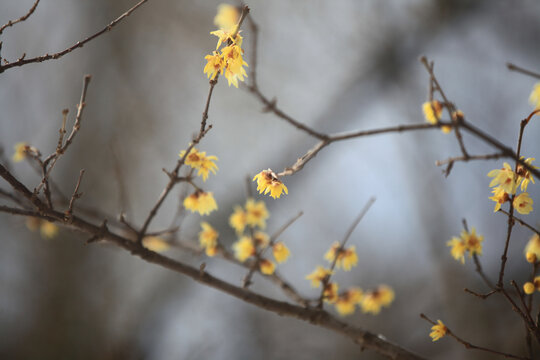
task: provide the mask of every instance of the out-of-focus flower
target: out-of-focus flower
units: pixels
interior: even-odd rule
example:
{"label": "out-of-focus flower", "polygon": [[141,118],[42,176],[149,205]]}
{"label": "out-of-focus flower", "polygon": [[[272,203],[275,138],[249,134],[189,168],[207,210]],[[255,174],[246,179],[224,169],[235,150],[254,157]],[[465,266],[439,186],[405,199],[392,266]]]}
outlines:
{"label": "out-of-focus flower", "polygon": [[232,33],[236,30],[236,26],[239,20],[240,14],[237,7],[229,4],[220,4],[218,7],[218,12],[214,19],[214,23],[217,27],[226,32]]}
{"label": "out-of-focus flower", "polygon": [[334,305],[339,314],[343,316],[349,315],[354,313],[356,305],[360,304],[362,300],[363,296],[363,291],[358,288],[350,288],[345,292],[339,295]]}
{"label": "out-of-focus flower", "polygon": [[288,189],[271,169],[267,169],[269,170],[264,170],[257,174],[253,179],[253,181],[257,181],[257,191],[262,194],[262,193],[266,194],[270,193],[270,196],[275,199],[280,197],[282,193],[288,194]]}
{"label": "out-of-focus flower", "polygon": [[273,245],[272,249],[275,260],[279,263],[285,262],[290,255],[290,251],[287,247],[283,242],[278,242]]}
{"label": "out-of-focus flower", "polygon": [[533,201],[530,197],[528,193],[525,192],[518,195],[514,198],[513,205],[517,212],[518,212],[525,215],[529,214],[533,209],[532,207]]}
{"label": "out-of-focus flower", "polygon": [[236,258],[241,262],[245,261],[256,253],[256,249],[251,238],[247,236],[242,236],[238,241],[233,244],[233,248]]}
{"label": "out-of-focus flower", "polygon": [[341,248],[340,242],[335,242],[325,255],[324,258],[331,263],[333,263],[337,255],[336,266],[338,269],[341,268],[346,271],[350,271],[352,267],[357,265],[358,259],[355,249],[355,245],[348,248]]}
{"label": "out-of-focus flower", "polygon": [[166,251],[171,248],[170,244],[161,238],[156,236],[148,236],[143,238],[142,242],[143,246],[149,250],[160,253]]}
{"label": "out-of-focus flower", "polygon": [[239,206],[235,206],[234,211],[229,218],[229,223],[231,227],[235,230],[237,234],[242,234],[247,224],[247,215],[243,208]]}
{"label": "out-of-focus flower", "polygon": [[254,227],[258,227],[265,230],[266,224],[266,220],[269,216],[269,214],[264,201],[256,201],[251,198],[246,201],[245,207],[246,211],[246,221],[249,226]]}
{"label": "out-of-focus flower", "polygon": [[185,198],[183,203],[185,208],[193,212],[199,212],[200,215],[206,215],[218,208],[217,204],[213,196],[212,192],[197,191]]}
{"label": "out-of-focus flower", "polygon": [[275,264],[271,261],[266,259],[262,259],[259,264],[260,272],[266,275],[270,275],[274,273],[275,269]]}
{"label": "out-of-focus flower", "polygon": [[316,288],[320,286],[321,282],[323,282],[325,278],[333,273],[332,271],[321,266],[317,266],[315,270],[310,274],[306,276],[306,280],[311,280],[311,286]]}
{"label": "out-of-focus flower", "polygon": [[[523,166],[519,164],[517,168],[518,179],[517,183],[519,184],[521,181],[521,191],[526,191],[528,186],[530,182],[535,183],[534,178],[531,174],[529,170],[528,170]],[[535,169],[539,168],[531,165],[535,158],[528,158],[523,161],[528,165],[531,166]],[[523,160],[524,158],[522,155],[521,159]]]}
{"label": "out-of-focus flower", "polygon": [[201,225],[202,231],[199,232],[199,241],[200,245],[204,248],[208,256],[214,256],[217,251],[217,241],[219,234],[210,224],[206,222],[202,222]]}
{"label": "out-of-focus flower", "polygon": [[14,153],[12,157],[12,160],[16,163],[21,161],[25,159],[27,155],[27,152],[29,148],[29,145],[25,142],[18,142],[14,147]]}
{"label": "out-of-focus flower", "polygon": [[377,289],[365,293],[361,303],[361,308],[364,313],[370,313],[375,315],[379,313],[382,307],[388,307],[393,301],[395,297],[395,293],[389,286],[385,285],[380,285]]}
{"label": "out-of-focus flower", "polygon": [[437,124],[438,122],[441,118],[443,108],[441,103],[436,100],[432,100],[434,101],[423,103],[422,107],[426,121],[432,124]]}
{"label": "out-of-focus flower", "polygon": [[536,233],[532,235],[532,236],[525,247],[524,251],[526,255],[527,261],[533,263],[539,260],[540,258],[540,236]]}
{"label": "out-of-focus flower", "polygon": [[447,242],[447,246],[451,247],[451,254],[455,259],[459,261],[463,264],[464,262],[464,256],[465,252],[469,252],[469,257],[471,257],[475,254],[480,256],[482,253],[482,244],[484,237],[476,234],[475,228],[472,228],[472,231],[470,233],[465,230],[461,232],[460,238],[454,237]]}
{"label": "out-of-focus flower", "polygon": [[438,324],[432,326],[430,336],[432,339],[432,341],[436,341],[445,336],[447,332],[447,328],[440,319],[439,321],[438,319]]}
{"label": "out-of-focus flower", "polygon": [[529,97],[529,100],[530,104],[536,108],[540,108],[540,82],[535,84],[531,93]]}
{"label": "out-of-focus flower", "polygon": [[333,304],[337,301],[338,297],[338,291],[339,287],[337,283],[330,282],[332,283],[326,283],[323,293],[323,297],[324,301],[329,302],[327,303]]}
{"label": "out-of-focus flower", "polygon": [[533,283],[531,282],[526,282],[523,286],[524,293],[528,295],[534,293],[535,289],[535,287]]}
{"label": "out-of-focus flower", "polygon": [[52,222],[46,221],[46,220],[41,222],[40,231],[42,237],[51,239],[57,236],[59,231],[59,229],[57,225]]}

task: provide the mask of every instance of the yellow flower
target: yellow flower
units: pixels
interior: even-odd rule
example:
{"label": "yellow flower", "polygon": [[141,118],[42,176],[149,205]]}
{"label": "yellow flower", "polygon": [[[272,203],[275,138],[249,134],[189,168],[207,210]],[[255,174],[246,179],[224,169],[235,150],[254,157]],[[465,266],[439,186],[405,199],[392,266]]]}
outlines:
{"label": "yellow flower", "polygon": [[212,55],[206,55],[204,59],[208,61],[203,70],[203,73],[207,74],[207,78],[214,80],[219,73],[223,74],[225,63],[223,57],[215,51],[214,51]]}
{"label": "yellow flower", "polygon": [[247,215],[243,208],[239,206],[235,206],[234,211],[229,218],[229,223],[231,227],[235,230],[237,234],[242,234],[244,230],[247,223]]}
{"label": "yellow flower", "polygon": [[[540,237],[539,235],[535,233],[529,240],[524,250],[526,255],[527,260],[530,262],[534,262],[540,259]],[[529,261],[529,259],[533,260],[534,261]]]}
{"label": "yellow flower", "polygon": [[27,217],[26,222],[26,227],[31,231],[36,231],[40,228],[42,221],[40,218],[34,217]]}
{"label": "yellow flower", "polygon": [[353,314],[355,310],[355,306],[361,303],[363,297],[363,293],[361,289],[357,288],[351,288],[344,293],[339,295],[334,305],[339,314],[342,316]]}
{"label": "yellow flower", "polygon": [[263,230],[266,226],[266,220],[269,216],[267,209],[263,201],[256,201],[251,198],[246,201],[245,210],[246,208],[246,223],[252,227],[256,227],[257,226]]}
{"label": "yellow flower", "polygon": [[465,260],[464,255],[466,251],[466,246],[463,240],[459,238],[455,237],[452,238],[452,239],[447,242],[447,246],[451,247],[451,255],[455,258],[453,259],[460,261],[463,265]]}
{"label": "yellow flower", "polygon": [[333,272],[321,266],[317,266],[315,270],[310,274],[306,276],[306,280],[311,280],[311,286],[316,288],[320,286],[321,282],[323,282],[326,277],[332,274],[333,274]]}
{"label": "yellow flower", "polygon": [[233,244],[233,248],[236,258],[241,262],[243,262],[256,253],[256,249],[253,243],[252,239],[246,236],[242,236],[238,241]]}
{"label": "yellow flower", "polygon": [[432,124],[436,124],[440,120],[442,113],[443,108],[441,103],[436,100],[431,101],[433,102],[425,102],[422,106],[424,114],[426,121]]}
{"label": "yellow flower", "polygon": [[59,231],[59,229],[57,225],[51,222],[45,220],[41,222],[40,228],[40,232],[42,236],[42,237],[51,239],[52,238],[56,237]]}
{"label": "yellow flower", "polygon": [[528,193],[522,193],[520,194],[514,198],[513,205],[517,212],[518,212],[525,215],[530,213],[533,209],[532,207],[533,201],[530,197]]}
{"label": "yellow flower", "polygon": [[274,244],[272,249],[275,260],[279,263],[285,262],[290,255],[290,252],[286,245],[282,242],[278,242]]}
{"label": "yellow flower", "polygon": [[447,332],[447,328],[440,319],[437,324],[431,327],[432,332],[428,335],[432,338],[432,341],[436,341],[445,336]]}
{"label": "yellow flower", "polygon": [[535,285],[531,282],[526,282],[523,286],[524,293],[528,295],[534,293],[535,289]]}
{"label": "yellow flower", "polygon": [[233,33],[236,29],[236,26],[239,20],[240,14],[237,7],[233,6],[229,4],[220,4],[218,7],[218,12],[214,19],[214,24],[224,31]]}
{"label": "yellow flower", "polygon": [[[186,158],[184,163],[189,166],[193,168],[198,170],[197,175],[202,177],[204,182],[206,181],[210,171],[215,175],[218,168],[214,161],[218,160],[216,156],[207,156],[205,152],[199,152],[196,148],[191,148],[190,152]],[[185,154],[185,150],[182,150],[179,155],[182,158]]]}
{"label": "yellow flower", "polygon": [[492,190],[493,196],[488,198],[494,201],[495,203],[494,212],[500,211],[501,205],[510,200],[510,198],[507,192],[505,191],[501,187],[497,187]]}
{"label": "yellow flower", "polygon": [[269,245],[270,240],[269,236],[265,233],[260,231],[256,231],[253,236],[253,240],[256,247],[260,249],[265,248]]}
{"label": "yellow flower", "polygon": [[[534,178],[531,174],[526,168],[521,165],[518,165],[517,169],[518,179],[517,183],[519,184],[521,181],[521,191],[526,191],[528,186],[529,182],[535,183]],[[530,165],[535,169],[539,168],[531,165],[532,161],[536,160],[534,159],[536,158],[528,158],[523,161],[527,164]],[[523,160],[524,158],[522,155],[521,159]]]}
{"label": "yellow flower", "polygon": [[201,223],[202,230],[199,234],[199,242],[201,247],[205,248],[206,252],[208,256],[214,256],[217,251],[217,241],[219,234],[210,224],[206,222]]}
{"label": "yellow flower", "polygon": [[367,313],[378,314],[382,307],[388,307],[393,301],[395,297],[394,291],[390,287],[386,285],[380,285],[377,289],[365,293],[361,304],[362,312]]}
{"label": "yellow flower", "polygon": [[473,254],[482,255],[482,242],[484,237],[476,234],[475,228],[472,228],[471,234],[464,230],[463,230],[461,234],[461,238],[463,241],[466,249],[469,253],[469,257],[472,257]]}
{"label": "yellow flower", "polygon": [[15,152],[14,153],[12,157],[13,162],[17,163],[25,159],[27,155],[27,151],[29,150],[29,145],[25,142],[18,142],[14,147]]}
{"label": "yellow flower", "polygon": [[358,259],[355,249],[355,246],[352,246],[346,249],[340,249],[340,244],[336,241],[324,256],[325,259],[331,263],[333,263],[335,259],[337,254],[336,266],[339,270],[342,266],[344,271],[350,271],[352,267],[357,265]]}
{"label": "yellow flower", "polygon": [[247,74],[244,67],[249,65],[244,61],[242,57],[243,51],[239,45],[232,45],[232,44],[222,49],[221,55],[225,61],[225,77],[227,78],[229,87],[232,84],[238,88],[238,80],[243,81]]}
{"label": "yellow flower", "polygon": [[326,283],[323,293],[324,302],[325,301],[332,304],[336,302],[338,298],[338,289],[339,287],[337,283],[328,283],[327,285]]}
{"label": "yellow flower", "polygon": [[274,273],[275,269],[275,264],[271,261],[266,259],[262,259],[259,264],[260,272],[266,275],[270,275]]}
{"label": "yellow flower", "polygon": [[540,108],[540,82],[535,84],[531,93],[529,99],[530,104],[536,108]]}
{"label": "yellow flower", "polygon": [[166,251],[171,248],[169,243],[159,237],[155,236],[146,236],[148,237],[143,238],[142,242],[143,246],[149,250],[156,252],[162,252]]}
{"label": "yellow flower", "polygon": [[201,215],[206,215],[218,208],[217,204],[213,196],[212,192],[205,192],[199,190],[185,198],[183,204],[185,208],[193,212],[197,211]]}
{"label": "yellow flower", "polygon": [[288,190],[286,186],[282,183],[274,172],[270,169],[264,170],[257,174],[253,179],[253,181],[257,181],[257,191],[262,194],[262,193],[266,194],[270,193],[270,196],[275,199],[280,197],[282,193],[288,194]]}
{"label": "yellow flower", "polygon": [[491,187],[498,185],[503,190],[507,193],[511,194],[515,194],[517,186],[517,182],[516,184],[517,177],[511,167],[508,163],[504,162],[502,169],[495,169],[490,171],[487,175],[494,178],[489,185]]}

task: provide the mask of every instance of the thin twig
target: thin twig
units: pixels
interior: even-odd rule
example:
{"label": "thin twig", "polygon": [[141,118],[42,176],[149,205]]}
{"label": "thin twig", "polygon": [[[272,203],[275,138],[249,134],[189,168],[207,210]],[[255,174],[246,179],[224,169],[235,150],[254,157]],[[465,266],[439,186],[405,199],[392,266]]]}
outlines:
{"label": "thin twig", "polygon": [[[539,235],[540,235],[540,230],[537,229],[516,216],[512,215],[512,219],[518,222],[520,225],[525,227]],[[510,213],[502,209],[499,209],[498,212],[500,212],[508,216],[509,217],[511,216]]]}
{"label": "thin twig", "polygon": [[535,78],[540,79],[540,74],[527,69],[523,68],[511,63],[506,63],[508,70],[518,72]]}
{"label": "thin twig", "polygon": [[73,209],[75,201],[80,198],[83,194],[78,192],[80,187],[85,170],[83,168],[80,172],[78,180],[76,184],[76,186],[70,200],[68,209],[65,214],[67,219],[71,218],[73,214]]}
{"label": "thin twig", "polygon": [[77,49],[83,47],[87,43],[98,37],[103,34],[109,31],[120,22],[143,4],[149,0],[141,0],[131,8],[125,12],[117,18],[111,22],[101,30],[86,38],[59,52],[52,54],[47,54],[40,56],[32,58],[26,59],[23,56],[16,61],[0,65],[0,73],[1,73],[11,68],[16,67],[22,66],[31,63],[38,63],[49,60],[53,59],[57,59]]}
{"label": "thin twig", "polygon": [[2,34],[4,30],[8,27],[10,27],[20,22],[22,22],[26,20],[33,14],[37,7],[40,1],[41,0],[36,0],[33,5],[28,11],[26,14],[15,20],[11,20],[7,23],[5,24],[0,27],[0,35]]}
{"label": "thin twig", "polygon": [[[532,360],[528,358],[510,354],[479,346],[473,344],[469,342],[464,340],[451,331],[445,323],[446,335],[450,336],[463,345],[468,349],[478,350],[505,357],[506,358],[518,359],[525,360]],[[424,314],[420,314],[420,317],[433,325],[439,324],[429,318]]]}

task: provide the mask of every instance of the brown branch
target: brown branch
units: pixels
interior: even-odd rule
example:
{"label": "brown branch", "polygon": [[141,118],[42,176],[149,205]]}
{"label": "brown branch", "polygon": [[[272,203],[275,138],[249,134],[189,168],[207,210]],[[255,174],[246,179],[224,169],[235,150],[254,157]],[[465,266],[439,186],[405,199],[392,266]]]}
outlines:
{"label": "brown branch", "polygon": [[66,218],[69,219],[72,217],[73,213],[73,209],[75,201],[80,198],[83,194],[78,192],[85,171],[83,168],[80,172],[78,180],[76,184],[76,186],[69,202],[69,206],[68,209],[65,214]]}
{"label": "brown branch", "polygon": [[103,34],[109,31],[120,22],[127,17],[134,11],[149,0],[141,0],[136,4],[117,18],[111,22],[105,27],[101,30],[86,38],[59,52],[52,54],[47,54],[40,56],[32,58],[25,59],[24,56],[13,62],[0,65],[0,73],[2,73],[10,68],[22,66],[31,63],[38,63],[49,60],[53,59],[57,59],[77,49],[83,47],[87,43],[98,37]]}
{"label": "brown branch", "polygon": [[521,219],[513,215],[511,216],[510,213],[502,209],[501,209],[497,211],[500,212],[508,216],[508,217],[512,216],[512,219],[516,221],[521,225],[525,227],[539,235],[540,235],[540,230],[539,230],[527,223]]}
{"label": "brown branch", "polygon": [[26,20],[33,14],[37,7],[40,1],[41,0],[36,0],[33,5],[28,11],[26,14],[15,20],[11,20],[7,23],[5,24],[0,27],[0,35],[2,34],[4,30],[8,27],[10,27],[20,22],[22,22]]}
{"label": "brown branch", "polygon": [[511,63],[506,63],[508,70],[518,72],[535,78],[540,79],[540,74],[523,68]]}
{"label": "brown branch", "polygon": [[[451,331],[445,323],[446,331],[446,335],[447,335],[453,338],[458,342],[465,346],[465,348],[469,349],[478,350],[505,357],[506,358],[526,360],[532,360],[528,358],[510,354],[479,346],[473,344],[469,342],[464,340]],[[429,318],[424,314],[420,314],[420,317],[433,325],[437,325],[437,323]]]}
{"label": "brown branch", "polygon": [[[347,337],[364,348],[373,350],[392,359],[404,359],[417,360],[423,358],[386,340],[381,336],[369,332],[361,328],[350,325],[321,310],[294,305],[267,297],[228,283],[211,275],[203,269],[193,267],[151,251],[143,247],[141,243],[130,240],[115,233],[108,229],[105,222],[100,226],[92,224],[74,215],[69,222],[65,221],[63,213],[48,208],[38,199],[33,199],[38,209],[37,213],[20,211],[25,216],[47,216],[69,227],[82,231],[91,235],[89,242],[93,242],[101,239],[106,240],[124,249],[146,261],[185,275],[198,282],[206,285],[263,309],[285,316],[296,318],[333,331]],[[0,164],[0,175],[18,191],[26,197],[32,200],[33,193],[16,179]],[[4,207],[0,207],[0,211],[4,211]]]}

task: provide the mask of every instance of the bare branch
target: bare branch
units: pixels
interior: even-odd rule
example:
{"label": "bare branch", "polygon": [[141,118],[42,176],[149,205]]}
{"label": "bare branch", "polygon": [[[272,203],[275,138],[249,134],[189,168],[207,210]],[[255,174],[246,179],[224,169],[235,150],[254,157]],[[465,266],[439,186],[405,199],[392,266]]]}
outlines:
{"label": "bare branch", "polygon": [[523,68],[511,63],[506,63],[508,70],[518,72],[535,78],[540,79],[540,74]]}
{"label": "bare branch", "polygon": [[22,22],[29,18],[34,12],[39,4],[40,0],[36,0],[33,5],[28,11],[26,14],[15,20],[11,20],[7,23],[1,26],[0,29],[0,34],[2,34],[4,30],[8,27],[10,27],[20,22]]}

